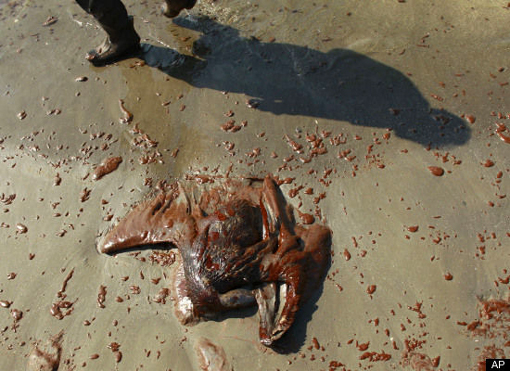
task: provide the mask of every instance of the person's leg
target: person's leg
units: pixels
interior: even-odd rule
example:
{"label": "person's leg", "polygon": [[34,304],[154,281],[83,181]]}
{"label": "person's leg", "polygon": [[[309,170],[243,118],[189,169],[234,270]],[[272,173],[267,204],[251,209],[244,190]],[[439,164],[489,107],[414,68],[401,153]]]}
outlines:
{"label": "person's leg", "polygon": [[90,0],[76,0],[76,1],[81,8],[87,12],[89,12],[89,4]]}
{"label": "person's leg", "polygon": [[95,18],[106,32],[108,36],[104,43],[87,54],[86,58],[95,65],[102,65],[114,62],[121,59],[137,50],[140,45],[140,38],[136,32],[133,25],[133,20],[129,17],[126,9],[120,0],[75,0],[81,7]]}
{"label": "person's leg", "polygon": [[193,8],[196,3],[196,0],[165,0],[165,1],[162,6],[162,10],[163,14],[167,17],[172,18],[176,17],[180,12],[183,9],[189,9]]}

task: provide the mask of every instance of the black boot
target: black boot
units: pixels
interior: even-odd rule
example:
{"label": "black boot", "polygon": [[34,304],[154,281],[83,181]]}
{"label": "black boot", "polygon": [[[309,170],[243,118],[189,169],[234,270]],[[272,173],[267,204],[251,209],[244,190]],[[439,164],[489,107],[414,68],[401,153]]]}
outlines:
{"label": "black boot", "polygon": [[108,35],[102,44],[86,54],[86,59],[88,60],[96,66],[101,66],[112,63],[127,58],[136,54],[140,48],[140,38],[134,29],[132,16],[129,19],[129,25],[121,29],[114,29],[103,25],[103,29],[107,32]]}
{"label": "black boot", "polygon": [[196,0],[165,0],[165,1],[162,5],[162,12],[166,17],[173,18],[177,16],[183,8],[184,9],[189,9],[193,8],[196,3]]}
{"label": "black boot", "polygon": [[100,66],[115,62],[135,54],[140,49],[140,38],[136,32],[133,25],[133,18],[128,16],[126,9],[120,0],[90,0],[87,9],[78,0],[78,3],[98,21],[107,34],[107,37],[103,43],[95,49],[87,53],[86,59],[95,65]]}

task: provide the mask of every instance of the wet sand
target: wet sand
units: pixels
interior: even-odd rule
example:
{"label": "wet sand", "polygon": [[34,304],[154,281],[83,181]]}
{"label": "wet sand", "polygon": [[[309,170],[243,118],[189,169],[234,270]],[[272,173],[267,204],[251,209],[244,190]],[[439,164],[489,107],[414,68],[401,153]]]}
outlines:
{"label": "wet sand", "polygon": [[[504,141],[510,134],[508,2],[452,1],[443,4],[424,1],[336,2],[205,0],[173,22],[160,15],[158,1],[124,1],[142,38],[143,56],[96,69],[83,58],[87,51],[102,41],[105,33],[73,2],[0,1],[0,157],[1,244],[0,275],[0,369],[24,369],[33,356],[46,351],[61,369],[184,370],[200,368],[196,346],[205,340],[223,349],[228,367],[235,369],[286,370],[479,370],[485,356],[509,357],[508,339],[509,327],[510,225],[509,208],[510,144]],[[150,262],[150,251],[113,257],[97,253],[97,240],[135,205],[154,191],[159,181],[213,176],[262,177],[269,173],[285,181],[281,188],[295,208],[312,215],[333,230],[332,263],[323,286],[301,310],[292,328],[274,351],[258,343],[258,316],[254,310],[241,311],[190,327],[182,326],[174,316],[171,300],[161,300],[161,290],[168,287],[174,267]],[[114,156],[123,158],[116,169],[94,180],[97,165]]]}

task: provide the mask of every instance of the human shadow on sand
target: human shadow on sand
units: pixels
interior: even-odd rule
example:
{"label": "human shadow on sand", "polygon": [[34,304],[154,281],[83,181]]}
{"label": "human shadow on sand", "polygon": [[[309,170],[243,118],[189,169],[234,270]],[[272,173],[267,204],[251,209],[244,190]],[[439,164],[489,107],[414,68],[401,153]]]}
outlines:
{"label": "human shadow on sand", "polygon": [[245,94],[249,105],[261,111],[266,111],[278,115],[296,115],[350,122],[355,125],[392,129],[397,136],[425,145],[456,146],[466,143],[470,137],[470,129],[462,119],[444,110],[432,108],[412,82],[401,72],[354,51],[343,49],[333,49],[326,53],[311,49],[307,47],[275,42],[261,42],[256,39],[240,37],[237,29],[219,24],[210,18],[181,17],[174,20],[177,25],[202,33],[201,37],[193,43],[193,56],[181,54],[171,49],[147,44],[143,45],[142,57],[149,66],[156,67],[170,76],[184,80],[193,86]]}

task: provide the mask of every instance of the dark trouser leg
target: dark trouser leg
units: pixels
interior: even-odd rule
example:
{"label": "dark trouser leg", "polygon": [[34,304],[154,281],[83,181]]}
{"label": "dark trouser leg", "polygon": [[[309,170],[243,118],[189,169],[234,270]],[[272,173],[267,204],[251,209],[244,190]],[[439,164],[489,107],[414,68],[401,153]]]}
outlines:
{"label": "dark trouser leg", "polygon": [[87,12],[89,12],[89,4],[90,0],[76,0],[76,1],[81,8]]}
{"label": "dark trouser leg", "polygon": [[132,20],[128,15],[126,9],[120,0],[76,0],[80,6],[97,20],[108,35],[107,39],[102,45],[88,53],[86,58],[94,64],[101,65],[114,62],[121,59],[139,48],[140,39],[133,26]]}

